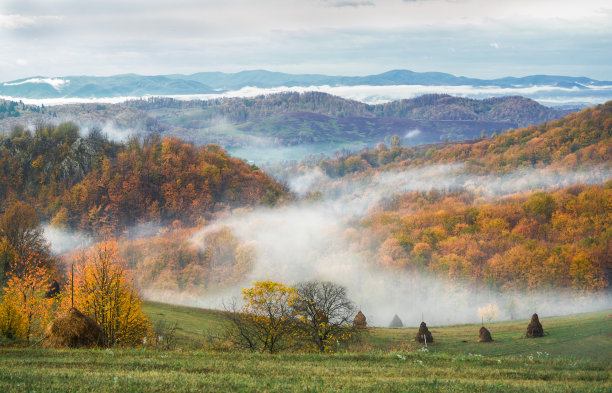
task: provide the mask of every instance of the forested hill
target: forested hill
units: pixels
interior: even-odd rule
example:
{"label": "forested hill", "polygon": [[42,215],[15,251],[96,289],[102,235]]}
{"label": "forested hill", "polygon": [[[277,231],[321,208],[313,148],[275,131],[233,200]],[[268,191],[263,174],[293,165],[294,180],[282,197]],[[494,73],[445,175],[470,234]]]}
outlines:
{"label": "forested hill", "polygon": [[612,101],[605,104],[589,108],[577,113],[573,113],[561,119],[513,131],[476,141],[456,143],[441,143],[428,146],[402,147],[397,144],[389,148],[384,145],[352,155],[345,155],[332,160],[324,159],[318,164],[331,176],[341,176],[347,173],[366,171],[376,168],[387,169],[432,164],[461,162],[466,164],[466,170],[475,173],[502,173],[525,167],[540,167],[549,166],[568,169],[587,167],[594,164],[612,165]]}
{"label": "forested hill", "polygon": [[227,98],[211,100],[201,100],[183,101],[166,98],[151,98],[147,100],[130,101],[127,105],[146,110],[165,108],[183,109],[188,108],[198,108],[206,110],[199,120],[212,119],[222,117],[236,124],[282,114],[300,112],[309,112],[334,117],[354,117],[403,118],[415,120],[453,120],[494,121],[514,123],[519,127],[548,121],[561,117],[569,112],[546,107],[530,99],[518,96],[492,98],[481,100],[457,97],[444,94],[430,94],[411,99],[405,99],[377,105],[371,105],[319,92],[294,93],[264,95],[251,98]]}
{"label": "forested hill", "polygon": [[612,240],[612,179],[603,185],[575,185],[552,192],[535,192],[484,202],[473,193],[463,190],[449,191],[412,192],[400,195],[376,209],[355,225],[350,237],[363,258],[371,260],[380,267],[418,272],[424,271],[445,279],[472,283],[476,286],[521,291],[552,289],[599,290],[609,288],[612,277],[612,250],[609,245]]}
{"label": "forested hill", "polygon": [[[346,149],[359,149],[389,140],[395,134],[399,135],[405,146],[439,142],[445,140],[454,141],[478,138],[484,132],[488,135],[523,126],[538,124],[562,117],[570,112],[548,108],[524,97],[504,97],[479,100],[441,95],[429,95],[377,105],[371,105],[319,92],[281,93],[248,98],[231,98],[185,101],[168,98],[152,98],[117,104],[79,104],[42,107],[12,102],[3,103],[10,110],[3,119],[0,104],[0,133],[8,134],[15,125],[22,124],[55,123],[74,120],[83,128],[100,127],[115,137],[124,138],[129,135],[145,136],[152,133],[178,137],[199,144],[217,143],[227,149],[243,148],[244,158],[255,159],[254,146],[262,148],[285,146],[308,145],[307,152],[314,153]],[[297,154],[289,159],[300,160],[304,157]]]}
{"label": "forested hill", "polygon": [[182,220],[186,223],[195,223],[201,217],[205,218],[216,212],[231,207],[263,204],[272,205],[287,196],[284,188],[257,168],[230,156],[216,144],[198,147],[176,138],[161,138],[153,136],[140,141],[133,139],[125,143],[115,143],[103,137],[99,131],[93,130],[86,136],[82,136],[78,127],[72,123],[63,123],[57,126],[41,125],[33,132],[18,126],[7,137],[0,137],[0,212],[16,201],[25,201],[35,206],[42,219],[49,220],[56,226],[74,228],[91,232],[117,231],[140,222],[170,223],[175,220]]}

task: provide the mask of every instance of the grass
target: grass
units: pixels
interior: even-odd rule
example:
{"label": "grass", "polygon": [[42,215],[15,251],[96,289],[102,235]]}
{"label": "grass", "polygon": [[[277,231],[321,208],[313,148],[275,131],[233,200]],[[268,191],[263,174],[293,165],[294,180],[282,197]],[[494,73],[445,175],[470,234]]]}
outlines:
{"label": "grass", "polygon": [[369,329],[360,342],[345,352],[334,355],[284,353],[276,355],[240,352],[212,352],[201,349],[207,333],[218,332],[224,324],[222,312],[148,302],[144,308],[154,324],[158,320],[178,323],[177,336],[181,350],[161,351],[147,349],[76,350],[0,349],[0,392],[217,392],[221,391],[272,392],[504,392],[612,392],[612,367],[610,363],[612,350],[612,321],[605,312],[541,319],[548,336],[538,339],[523,339],[527,320],[488,324],[496,342],[488,344],[475,343],[479,325],[429,327],[437,342],[426,349],[411,342],[417,328],[386,329],[380,328]]}
{"label": "grass", "polygon": [[[477,343],[479,324],[458,325],[438,327],[429,326],[436,343],[428,347],[429,352],[463,355],[474,353],[490,356],[536,356],[539,351],[541,356],[562,357],[573,359],[607,360],[612,359],[612,320],[610,311],[595,312],[568,316],[540,318],[547,336],[536,339],[526,339],[525,332],[529,320],[518,320],[486,324],[494,339],[493,343]],[[208,335],[218,335],[225,323],[222,311],[176,306],[160,303],[146,302],[145,311],[153,323],[160,320],[178,323],[177,338],[180,345],[190,348],[201,348]],[[419,328],[416,327],[394,329],[382,328],[370,328],[364,333],[359,347],[374,351],[415,350],[422,347],[412,342]]]}
{"label": "grass", "polygon": [[393,353],[372,352],[360,354],[353,353],[336,355],[298,354],[271,355],[244,353],[209,353],[200,351],[170,352],[142,350],[34,350],[13,349],[0,351],[0,391],[5,392],[210,392],[226,391],[289,392],[297,391],[310,392],[382,392],[609,392],[612,388],[609,363],[545,359],[528,359],[512,357],[494,358],[475,356],[454,356],[416,351]]}
{"label": "grass", "polygon": [[[477,343],[480,324],[430,327],[435,343],[428,347],[431,352],[458,354],[478,353],[488,356],[504,356],[508,355],[521,356],[537,355],[538,352],[553,357],[600,360],[612,360],[612,320],[609,316],[611,312],[598,312],[559,317],[540,318],[545,331],[545,337],[534,339],[525,338],[525,332],[529,320],[521,320],[486,324],[494,339],[494,343]],[[369,339],[377,349],[390,349],[401,346],[406,340],[412,340],[418,332],[418,328],[386,329],[375,328],[368,331]]]}
{"label": "grass", "polygon": [[144,311],[154,325],[159,321],[163,321],[168,324],[177,324],[177,331],[176,329],[177,347],[194,349],[202,348],[202,343],[207,336],[219,334],[223,327],[225,322],[222,311],[212,310],[181,306],[176,306],[162,303],[150,302],[146,302],[144,306]]}

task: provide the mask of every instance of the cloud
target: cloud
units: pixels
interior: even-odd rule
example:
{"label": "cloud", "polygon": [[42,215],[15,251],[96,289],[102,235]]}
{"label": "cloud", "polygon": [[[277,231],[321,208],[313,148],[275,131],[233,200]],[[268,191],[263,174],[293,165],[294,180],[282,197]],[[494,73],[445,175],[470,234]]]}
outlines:
{"label": "cloud", "polygon": [[405,134],[404,138],[409,139],[413,138],[421,134],[421,130],[417,129],[414,129],[409,131]]}
{"label": "cloud", "polygon": [[[303,86],[263,88],[249,86],[238,90],[215,94],[177,95],[168,96],[178,100],[204,100],[235,97],[251,97],[288,92],[307,92],[312,91],[328,93],[337,96],[370,104],[380,104],[396,100],[413,98],[426,94],[448,94],[453,96],[480,99],[486,98],[518,95],[533,99],[542,104],[550,106],[568,105],[572,107],[581,107],[602,104],[612,99],[612,86],[599,86],[563,87],[544,85],[516,87],[474,86],[469,85],[451,86],[395,85],[386,86],[324,86]],[[114,104],[149,97],[147,94],[139,97],[125,96],[126,97],[71,98],[30,99],[14,96],[0,96],[0,99],[17,101],[22,100],[25,104],[51,106],[58,105],[84,103],[105,103]],[[59,78],[55,83],[59,86],[64,85]],[[51,77],[44,80],[56,80]]]}
{"label": "cloud", "polygon": [[43,228],[44,237],[50,244],[53,254],[60,254],[72,251],[79,248],[85,248],[92,244],[92,239],[87,235],[83,233],[66,230],[55,227],[46,224]]}
{"label": "cloud", "polygon": [[61,20],[60,16],[46,15],[42,16],[38,15],[5,14],[4,14],[0,14],[0,28],[11,30],[16,30],[29,28],[35,26],[53,21]]}
{"label": "cloud", "polygon": [[[70,81],[65,79],[55,78],[31,78],[23,81],[8,83],[9,82],[2,84],[5,86],[16,86],[26,84],[49,84],[54,88],[59,91],[64,86],[70,83]],[[23,60],[17,59],[18,64],[20,60],[23,62]],[[27,62],[24,63],[27,64]]]}
{"label": "cloud", "polygon": [[492,48],[498,49],[500,48],[500,44],[496,42],[492,42],[494,43],[490,43],[489,46],[494,47]]}
{"label": "cloud", "polygon": [[[438,71],[482,77],[549,73],[585,75],[601,79],[608,77],[612,71],[610,50],[612,25],[604,0],[596,0],[585,3],[560,0],[553,6],[547,3],[520,0],[509,2],[484,0],[403,2],[396,0],[348,0],[310,1],[286,0],[238,1],[209,1],[181,0],[171,3],[158,0],[122,2],[113,0],[80,2],[72,0],[58,2],[5,0],[0,25],[13,30],[0,44],[2,58],[28,57],[29,65],[3,67],[4,80],[40,75],[118,74],[130,72],[154,74],[209,71],[237,71],[246,69],[263,68],[286,72],[342,74],[365,74],[406,67],[419,71]],[[502,42],[507,51],[489,51],[491,42]],[[53,23],[41,15],[58,15],[68,23]]]}
{"label": "cloud", "polygon": [[[612,86],[601,86],[563,87],[543,85],[520,87],[471,86],[472,85],[445,86],[401,85],[379,86],[302,86],[266,88],[252,87],[246,87],[239,90],[216,94],[172,95],[168,97],[180,100],[205,100],[229,97],[250,97],[287,92],[306,92],[311,91],[322,92],[370,104],[379,104],[401,99],[413,98],[426,94],[448,94],[454,96],[480,99],[505,96],[518,95],[533,99],[544,105],[554,106],[559,105],[572,105],[577,107],[595,105],[612,100]],[[0,99],[15,100],[21,100],[26,104],[47,106],[82,103],[119,103],[131,100],[135,100],[149,96],[132,97],[70,98],[30,99],[18,97],[0,96]]]}
{"label": "cloud", "polygon": [[18,29],[34,25],[36,20],[32,17],[25,16],[17,14],[11,15],[0,15],[0,28],[8,29],[9,30]]}

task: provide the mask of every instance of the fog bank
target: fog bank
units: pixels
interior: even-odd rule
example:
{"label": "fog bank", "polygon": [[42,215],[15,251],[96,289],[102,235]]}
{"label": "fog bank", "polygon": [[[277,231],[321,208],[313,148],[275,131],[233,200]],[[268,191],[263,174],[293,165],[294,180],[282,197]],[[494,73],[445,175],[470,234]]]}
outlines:
{"label": "fog bank", "polygon": [[364,216],[368,210],[385,198],[396,194],[414,190],[449,189],[463,187],[479,193],[484,197],[501,196],[522,191],[548,188],[577,183],[597,183],[611,177],[610,170],[575,172],[563,172],[529,169],[502,176],[477,176],[461,174],[462,165],[440,165],[390,173],[381,173],[359,180],[331,179],[316,169],[289,182],[296,193],[303,193],[322,190],[321,200],[300,203],[275,209],[259,209],[249,212],[241,211],[232,216],[209,225],[191,239],[195,246],[206,248],[205,235],[221,228],[229,228],[239,240],[254,246],[256,250],[256,261],[246,279],[236,287],[204,297],[195,297],[185,294],[145,290],[146,297],[155,300],[204,307],[219,308],[232,297],[239,295],[240,289],[257,280],[272,280],[290,284],[312,279],[332,281],[347,287],[351,298],[364,313],[371,325],[386,326],[395,313],[409,326],[419,325],[422,313],[427,322],[434,325],[479,322],[478,308],[494,302],[500,309],[499,319],[528,318],[534,311],[543,316],[568,314],[612,308],[612,298],[608,295],[594,297],[568,291],[545,292],[525,294],[476,290],[464,285],[430,277],[424,274],[386,270],[365,259],[351,245],[350,223]]}

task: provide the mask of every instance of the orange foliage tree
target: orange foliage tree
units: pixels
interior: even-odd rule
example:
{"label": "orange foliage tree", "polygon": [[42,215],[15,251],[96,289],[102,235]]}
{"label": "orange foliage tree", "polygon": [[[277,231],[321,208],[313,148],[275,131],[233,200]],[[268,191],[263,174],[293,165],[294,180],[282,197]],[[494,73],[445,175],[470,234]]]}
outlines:
{"label": "orange foliage tree", "polygon": [[515,290],[533,290],[545,288],[564,288],[582,291],[598,291],[609,287],[612,256],[612,209],[612,179],[601,185],[576,185],[551,192],[539,192],[520,194],[485,202],[476,198],[475,193],[461,190],[449,191],[412,192],[398,196],[395,203],[375,209],[353,229],[358,235],[352,235],[354,247],[359,247],[365,258],[371,257],[371,250],[376,250],[376,263],[385,267],[408,270],[420,269],[451,280],[458,280],[478,286],[486,286]]}
{"label": "orange foliage tree", "polygon": [[[142,310],[142,301],[133,285],[125,263],[118,256],[117,244],[115,240],[109,240],[97,244],[78,258],[75,264],[74,291],[74,306],[85,314],[90,316],[101,326],[103,333],[103,345],[107,347],[116,346],[128,346],[141,344],[149,329],[149,323]],[[66,294],[63,301],[64,308],[70,307],[71,303],[70,294]]]}

